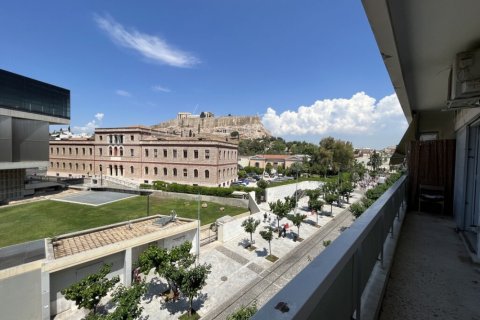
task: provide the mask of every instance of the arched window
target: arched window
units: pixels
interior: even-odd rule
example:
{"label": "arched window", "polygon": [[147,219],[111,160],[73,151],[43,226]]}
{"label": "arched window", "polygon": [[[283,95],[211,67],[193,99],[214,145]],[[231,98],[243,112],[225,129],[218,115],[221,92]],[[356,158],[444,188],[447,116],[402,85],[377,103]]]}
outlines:
{"label": "arched window", "polygon": [[75,163],[75,170],[78,171],[78,163]]}
{"label": "arched window", "polygon": [[145,167],[145,175],[148,175],[148,171],[149,171],[148,167]]}
{"label": "arched window", "polygon": [[175,167],[173,170],[173,175],[176,176],[177,176],[177,170]]}
{"label": "arched window", "polygon": [[209,179],[209,170],[205,170],[205,178],[208,179]]}
{"label": "arched window", "polygon": [[130,173],[133,174],[134,174],[134,168],[132,165],[130,168]]}
{"label": "arched window", "polygon": [[120,147],[119,151],[120,149],[120,156],[123,156],[123,147]]}
{"label": "arched window", "polygon": [[112,156],[112,147],[109,147],[109,155]]}
{"label": "arched window", "polygon": [[156,167],[154,167],[154,175],[157,175],[158,173],[158,168]]}
{"label": "arched window", "polygon": [[167,168],[164,168],[163,171],[164,176],[167,176],[168,173]]}
{"label": "arched window", "polygon": [[114,147],[114,156],[118,156],[118,148],[116,147]]}
{"label": "arched window", "polygon": [[198,178],[198,170],[196,169],[194,169],[194,177],[197,178]]}

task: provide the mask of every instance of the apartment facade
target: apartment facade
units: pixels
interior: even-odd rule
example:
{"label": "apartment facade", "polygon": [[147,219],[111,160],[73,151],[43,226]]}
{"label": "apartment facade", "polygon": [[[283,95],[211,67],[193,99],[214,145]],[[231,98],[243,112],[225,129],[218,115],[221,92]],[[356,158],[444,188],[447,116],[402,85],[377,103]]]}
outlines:
{"label": "apartment facade", "polygon": [[264,155],[256,155],[249,158],[249,166],[260,168],[265,168],[267,164],[271,164],[275,169],[279,166],[283,166],[284,168],[288,168],[294,164],[294,163],[298,163],[303,164],[304,158],[309,156],[299,155],[289,155],[267,154]]}
{"label": "apartment facade", "polygon": [[59,87],[0,69],[0,197],[0,203],[25,197],[25,183],[26,169],[31,169],[48,166],[49,124],[70,124],[70,91]]}
{"label": "apartment facade", "polygon": [[61,176],[67,175],[97,177],[109,176],[130,179],[148,183],[158,180],[172,183],[195,184],[206,186],[228,186],[237,179],[237,143],[200,137],[188,138],[167,135],[163,132],[144,127],[139,126],[122,128],[106,128],[96,129],[94,136],[90,138],[73,138],[66,140],[50,140],[50,153],[49,174]]}

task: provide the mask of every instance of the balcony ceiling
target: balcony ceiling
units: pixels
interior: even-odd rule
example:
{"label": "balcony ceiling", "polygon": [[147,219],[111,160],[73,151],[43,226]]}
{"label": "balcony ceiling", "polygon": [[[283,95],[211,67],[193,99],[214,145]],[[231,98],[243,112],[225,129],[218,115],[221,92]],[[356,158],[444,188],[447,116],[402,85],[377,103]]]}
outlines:
{"label": "balcony ceiling", "polygon": [[450,69],[457,53],[473,49],[480,48],[480,1],[472,0],[362,0],[365,10],[384,61],[401,104],[408,121],[412,121],[412,111],[440,110],[446,107]]}

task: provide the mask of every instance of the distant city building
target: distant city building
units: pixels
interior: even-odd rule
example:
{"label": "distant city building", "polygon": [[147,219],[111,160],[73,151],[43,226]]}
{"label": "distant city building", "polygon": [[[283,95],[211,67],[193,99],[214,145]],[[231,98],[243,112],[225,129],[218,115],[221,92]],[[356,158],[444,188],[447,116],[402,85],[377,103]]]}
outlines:
{"label": "distant city building", "polygon": [[0,69],[0,196],[0,202],[6,202],[24,197],[25,193],[25,185],[26,169],[34,169],[48,166],[49,155],[48,151],[49,139],[49,124],[70,124],[70,91],[66,89],[49,84]]}
{"label": "distant city building", "polygon": [[264,169],[269,162],[275,170],[279,166],[283,166],[285,169],[291,167],[295,163],[303,163],[305,157],[310,158],[305,155],[276,155],[266,154],[264,155],[257,155],[250,157],[249,162],[249,166],[260,168]]}
{"label": "distant city building", "polygon": [[49,174],[60,176],[85,176],[98,177],[109,176],[128,179],[133,179],[139,182],[151,182],[157,180],[187,184],[196,184],[206,186],[229,186],[231,182],[237,180],[237,157],[238,147],[236,143],[218,139],[209,139],[172,136],[160,131],[140,126],[119,128],[97,128],[94,135],[90,138],[72,138],[64,140],[50,140],[50,155]]}

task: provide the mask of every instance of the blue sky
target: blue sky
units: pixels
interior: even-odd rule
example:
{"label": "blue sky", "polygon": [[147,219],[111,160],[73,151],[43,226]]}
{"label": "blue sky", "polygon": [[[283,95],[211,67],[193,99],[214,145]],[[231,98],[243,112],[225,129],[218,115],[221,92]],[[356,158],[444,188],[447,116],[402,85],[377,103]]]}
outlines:
{"label": "blue sky", "polygon": [[193,112],[210,111],[218,115],[245,115],[258,114],[271,132],[288,140],[304,140],[315,142],[328,135],[352,141],[355,146],[383,147],[397,143],[407,127],[374,39],[360,0],[272,1],[247,0],[239,1],[175,1],[76,1],[13,1],[3,4],[0,13],[0,38],[3,44],[0,53],[0,68],[71,89],[71,128],[78,132],[91,131],[95,127],[114,127],[140,124],[151,125],[175,117],[179,111]]}

